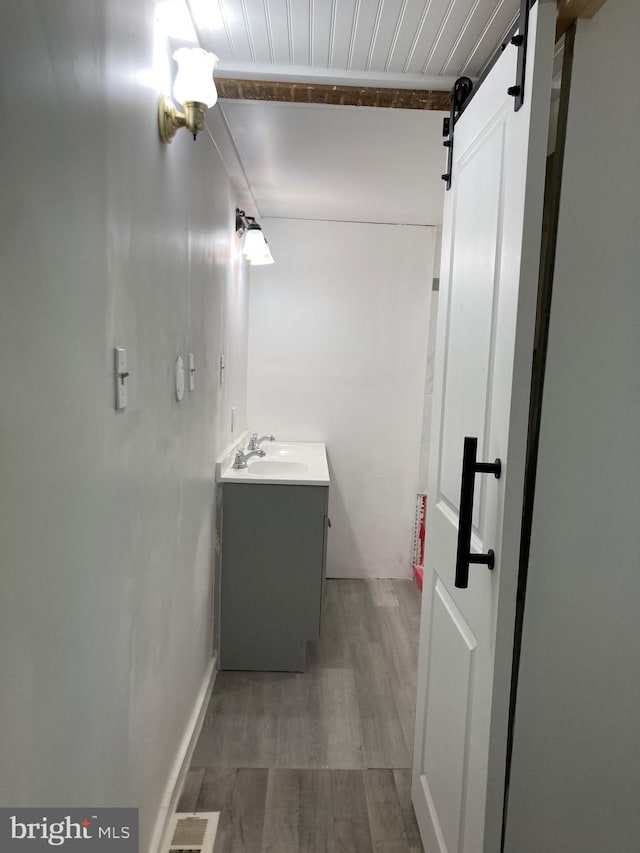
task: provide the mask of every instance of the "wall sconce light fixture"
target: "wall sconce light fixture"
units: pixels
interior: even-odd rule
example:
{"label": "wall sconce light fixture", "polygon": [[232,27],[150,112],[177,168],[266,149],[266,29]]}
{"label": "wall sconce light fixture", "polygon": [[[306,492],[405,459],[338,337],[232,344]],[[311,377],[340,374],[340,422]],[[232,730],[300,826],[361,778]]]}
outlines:
{"label": "wall sconce light fixture", "polygon": [[275,263],[265,237],[260,226],[256,221],[254,217],[247,216],[244,211],[236,208],[236,232],[240,238],[244,237],[242,252],[251,265],[263,265]]}
{"label": "wall sconce light fixture", "polygon": [[194,141],[198,133],[204,129],[205,111],[217,102],[217,92],[213,78],[213,70],[218,61],[218,57],[200,48],[180,48],[173,55],[178,64],[178,71],[174,86],[174,97],[184,107],[184,113],[179,112],[168,97],[164,95],[160,96],[158,110],[158,124],[160,139],[165,144],[171,143],[179,128],[184,127],[193,134]]}

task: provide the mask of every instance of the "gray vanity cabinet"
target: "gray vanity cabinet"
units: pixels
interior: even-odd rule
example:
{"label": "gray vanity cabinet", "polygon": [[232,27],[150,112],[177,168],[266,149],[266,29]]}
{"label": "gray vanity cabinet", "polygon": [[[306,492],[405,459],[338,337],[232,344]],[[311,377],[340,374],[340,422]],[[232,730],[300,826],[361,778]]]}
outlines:
{"label": "gray vanity cabinet", "polygon": [[220,666],[228,670],[303,671],[306,665],[306,641],[319,639],[323,587],[325,571],[328,516],[328,486],[224,483],[222,487],[222,543],[220,599]]}

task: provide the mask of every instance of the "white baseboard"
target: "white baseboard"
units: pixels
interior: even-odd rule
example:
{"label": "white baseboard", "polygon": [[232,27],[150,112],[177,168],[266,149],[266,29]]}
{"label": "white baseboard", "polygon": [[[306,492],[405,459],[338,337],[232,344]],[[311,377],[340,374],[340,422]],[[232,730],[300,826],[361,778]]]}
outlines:
{"label": "white baseboard", "polygon": [[170,774],[166,789],[156,821],[154,830],[149,848],[149,853],[159,853],[167,827],[176,807],[186,775],[188,771],[195,746],[201,730],[217,672],[217,654],[215,654],[208,666]]}

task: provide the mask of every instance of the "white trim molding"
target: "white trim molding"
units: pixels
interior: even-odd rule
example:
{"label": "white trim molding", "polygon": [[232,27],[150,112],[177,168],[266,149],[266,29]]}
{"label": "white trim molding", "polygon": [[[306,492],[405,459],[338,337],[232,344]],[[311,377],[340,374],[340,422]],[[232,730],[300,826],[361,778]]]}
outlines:
{"label": "white trim molding", "polygon": [[218,668],[218,657],[216,653],[211,659],[207,668],[190,717],[172,767],[156,821],[151,841],[147,853],[159,853],[171,818],[175,810],[202,726],[213,688]]}

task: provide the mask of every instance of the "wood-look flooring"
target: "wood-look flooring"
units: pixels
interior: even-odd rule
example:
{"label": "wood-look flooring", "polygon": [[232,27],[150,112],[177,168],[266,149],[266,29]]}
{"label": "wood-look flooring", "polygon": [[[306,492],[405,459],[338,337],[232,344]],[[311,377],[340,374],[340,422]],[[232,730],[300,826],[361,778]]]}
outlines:
{"label": "wood-look flooring", "polygon": [[309,644],[307,670],[303,673],[219,672],[179,805],[178,811],[221,811],[214,853],[330,853],[345,851],[360,853],[423,853],[410,799],[411,766],[417,670],[420,594],[411,580],[327,580],[321,641]]}

